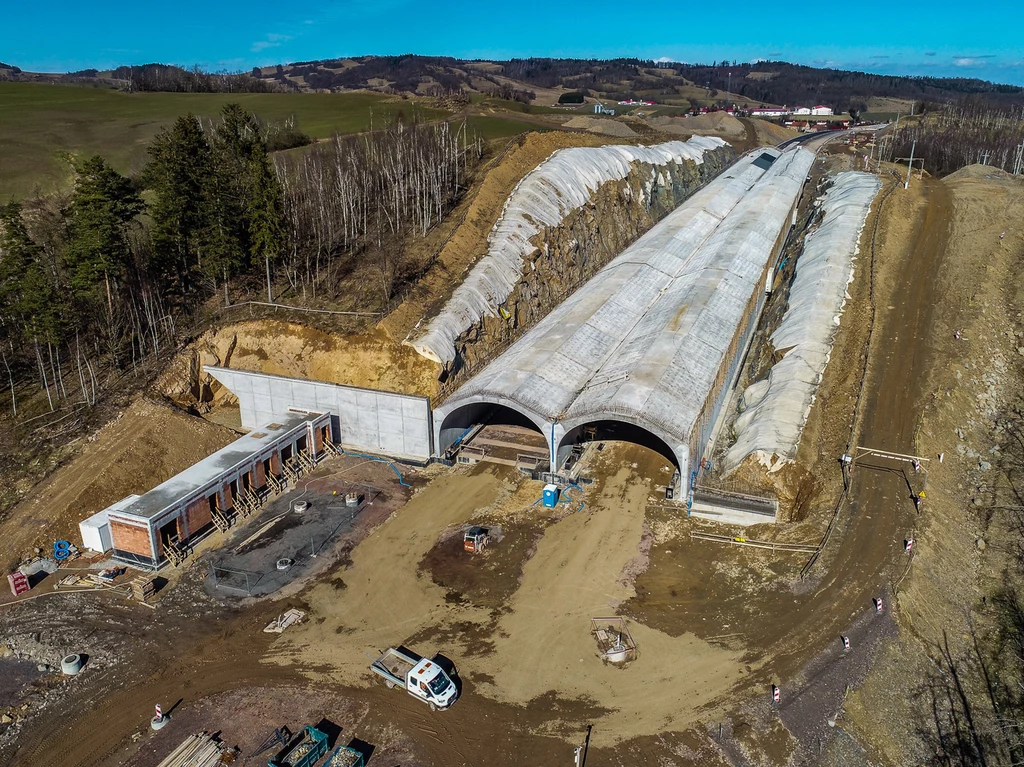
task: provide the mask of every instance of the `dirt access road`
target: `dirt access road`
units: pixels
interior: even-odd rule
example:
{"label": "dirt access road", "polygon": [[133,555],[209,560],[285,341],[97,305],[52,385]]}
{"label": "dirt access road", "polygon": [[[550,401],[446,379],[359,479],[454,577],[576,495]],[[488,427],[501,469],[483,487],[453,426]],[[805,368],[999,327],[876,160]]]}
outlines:
{"label": "dirt access road", "polygon": [[[824,702],[819,709],[822,720],[840,707],[846,683],[860,680],[831,679],[828,673],[815,676],[801,690],[799,670],[808,649],[831,641],[831,656],[842,657],[839,634],[865,622],[865,613],[873,613],[872,597],[882,597],[886,611],[895,607],[891,587],[906,565],[903,542],[917,524],[907,480],[894,461],[866,461],[855,470],[848,506],[842,510],[826,560],[817,566],[824,571],[809,601],[776,600],[765,606],[778,611],[779,633],[771,669],[783,679],[796,675],[799,691],[789,704],[799,708],[801,695],[816,696]],[[865,389],[853,443],[904,454],[914,454],[929,368],[936,356],[929,342],[940,262],[945,252],[953,211],[949,192],[941,182],[929,178],[912,194],[898,188],[885,204],[893,206],[890,216],[906,215],[913,228],[910,237],[900,238],[908,247],[900,260],[890,260],[876,269],[873,288],[876,313],[871,338]],[[870,616],[879,634],[891,631],[886,616]],[[922,489],[924,479],[908,466],[906,472],[915,491]],[[927,501],[922,504],[922,513],[927,513]]]}

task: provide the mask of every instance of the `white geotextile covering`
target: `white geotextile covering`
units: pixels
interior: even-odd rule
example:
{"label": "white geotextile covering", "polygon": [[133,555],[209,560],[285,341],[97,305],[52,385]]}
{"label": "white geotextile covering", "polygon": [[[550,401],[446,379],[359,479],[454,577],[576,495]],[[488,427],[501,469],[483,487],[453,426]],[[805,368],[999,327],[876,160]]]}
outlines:
{"label": "white geotextile covering", "polygon": [[470,401],[491,401],[534,413],[547,422],[581,422],[623,416],[663,438],[674,450],[684,450],[733,340],[745,319],[749,302],[763,287],[761,278],[780,233],[784,232],[815,154],[796,147],[785,152],[767,148],[748,155],[694,195],[621,254],[457,392],[444,407],[453,408]]}
{"label": "white geotextile covering", "polygon": [[815,397],[816,390],[827,364],[844,305],[848,298],[847,287],[853,278],[853,262],[858,250],[858,241],[872,202],[882,183],[875,175],[853,171],[840,173],[819,203],[825,214],[820,225],[806,237],[803,252],[798,261],[785,316],[771,337],[774,348],[785,355],[770,371],[768,377],[751,385],[743,393],[744,410],[734,422],[737,439],[723,457],[723,470],[730,471],[752,454],[770,471],[776,471],[794,460],[802,431]]}
{"label": "white geotextile covering", "polygon": [[694,137],[687,141],[672,141],[649,147],[621,145],[590,148],[571,148],[558,150],[521,180],[506,201],[501,215],[488,237],[488,252],[475,264],[440,312],[411,344],[420,354],[439,362],[449,362],[455,358],[455,340],[485,315],[497,316],[497,307],[506,300],[522,277],[525,258],[536,249],[529,241],[544,228],[557,225],[570,213],[586,204],[602,184],[626,178],[638,162],[655,166],[643,187],[647,193],[656,179],[661,185],[668,182],[661,170],[671,163],[692,162],[702,165],[704,153],[726,145],[725,141],[716,137]]}

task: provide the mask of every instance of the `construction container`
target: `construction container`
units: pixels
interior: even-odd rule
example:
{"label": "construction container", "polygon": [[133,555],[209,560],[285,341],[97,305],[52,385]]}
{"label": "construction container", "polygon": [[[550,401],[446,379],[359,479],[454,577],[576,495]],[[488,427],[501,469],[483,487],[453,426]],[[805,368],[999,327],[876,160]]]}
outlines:
{"label": "construction container", "polygon": [[553,484],[547,484],[543,489],[543,493],[542,497],[543,501],[543,506],[547,508],[554,508],[557,504],[559,500],[559,489],[557,485]]}
{"label": "construction container", "polygon": [[268,767],[311,767],[328,751],[328,736],[317,728],[307,725],[298,739],[286,747],[268,762]]}
{"label": "construction container", "polygon": [[365,761],[362,753],[347,746],[338,745],[325,760],[322,767],[364,767]]}

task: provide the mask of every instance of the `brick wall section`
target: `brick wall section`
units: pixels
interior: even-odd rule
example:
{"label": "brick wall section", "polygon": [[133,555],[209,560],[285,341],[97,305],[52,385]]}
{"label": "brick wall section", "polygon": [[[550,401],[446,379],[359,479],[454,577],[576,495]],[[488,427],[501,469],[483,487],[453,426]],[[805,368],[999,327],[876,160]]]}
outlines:
{"label": "brick wall section", "polygon": [[149,533],[148,529],[134,526],[112,519],[110,525],[112,541],[114,548],[152,558]]}
{"label": "brick wall section", "polygon": [[266,479],[263,461],[261,460],[256,465],[254,469],[255,481],[255,488],[263,488],[266,484]]}
{"label": "brick wall section", "polygon": [[230,509],[234,507],[234,498],[231,489],[230,481],[223,486],[223,504],[222,508],[225,510]]}
{"label": "brick wall section", "polygon": [[209,524],[212,520],[208,498],[201,498],[188,506],[185,513],[189,534],[192,535],[197,531]]}
{"label": "brick wall section", "polygon": [[322,429],[314,429],[314,438],[313,442],[314,448],[314,455],[319,456],[323,451],[323,433]]}
{"label": "brick wall section", "polygon": [[271,457],[271,471],[273,475],[278,476],[281,474],[281,464],[280,453],[276,450]]}

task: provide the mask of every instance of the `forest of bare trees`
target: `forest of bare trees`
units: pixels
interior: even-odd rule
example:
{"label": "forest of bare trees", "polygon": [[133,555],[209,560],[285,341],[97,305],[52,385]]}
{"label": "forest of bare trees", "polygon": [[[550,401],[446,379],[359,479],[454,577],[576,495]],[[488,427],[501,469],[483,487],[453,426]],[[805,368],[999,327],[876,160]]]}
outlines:
{"label": "forest of bare trees", "polygon": [[971,164],[983,164],[1014,173],[1018,148],[1024,140],[1024,108],[1001,109],[993,107],[978,99],[968,99],[946,105],[917,122],[900,126],[893,137],[889,153],[893,157],[908,157],[912,148],[923,161],[925,170],[939,178]]}
{"label": "forest of bare trees", "polygon": [[397,280],[402,279],[402,260],[397,246],[407,235],[424,236],[450,209],[463,189],[466,168],[480,157],[481,145],[466,140],[463,130],[445,122],[429,125],[395,126],[359,137],[336,137],[299,156],[278,156],[277,169],[285,191],[285,208],[291,235],[284,269],[291,284],[305,295],[316,295],[326,287],[329,293],[337,284],[337,269],[359,253],[373,263],[383,304],[388,305]]}

